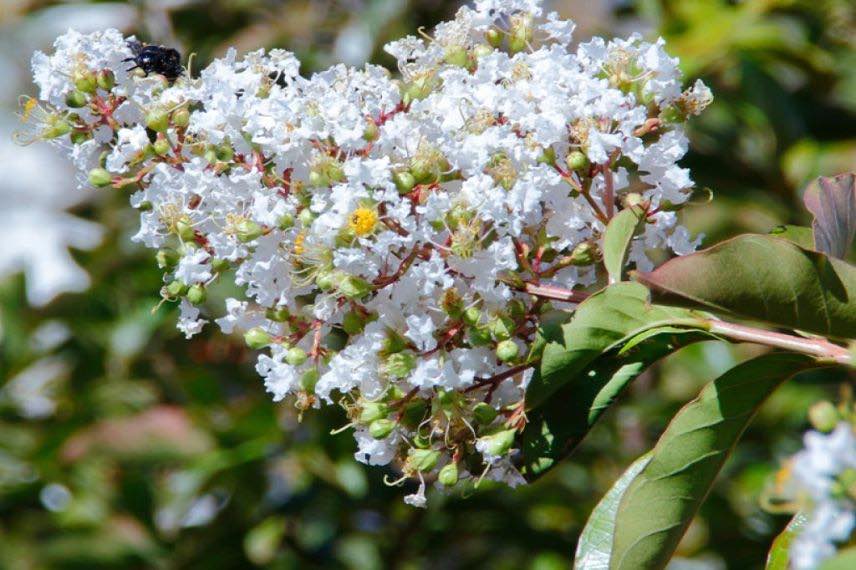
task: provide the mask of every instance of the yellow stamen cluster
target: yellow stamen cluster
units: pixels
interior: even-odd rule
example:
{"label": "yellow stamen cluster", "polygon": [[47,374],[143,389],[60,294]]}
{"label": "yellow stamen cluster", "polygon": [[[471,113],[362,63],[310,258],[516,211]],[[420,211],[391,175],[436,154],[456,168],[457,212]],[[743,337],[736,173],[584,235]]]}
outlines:
{"label": "yellow stamen cluster", "polygon": [[356,235],[362,237],[370,234],[374,231],[378,221],[378,217],[377,212],[373,209],[365,207],[360,207],[350,214],[348,220],[348,226]]}

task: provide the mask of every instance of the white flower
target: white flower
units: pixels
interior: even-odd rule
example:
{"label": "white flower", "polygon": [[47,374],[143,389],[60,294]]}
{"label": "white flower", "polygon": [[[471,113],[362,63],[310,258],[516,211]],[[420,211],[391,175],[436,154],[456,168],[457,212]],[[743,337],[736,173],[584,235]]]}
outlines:
{"label": "white flower", "polygon": [[[527,359],[545,301],[526,292],[527,281],[571,288],[597,282],[597,267],[572,265],[571,255],[581,243],[600,244],[610,216],[620,210],[629,187],[643,187],[650,221],[632,244],[629,259],[638,269],[649,270],[652,248],[687,254],[698,244],[678,222],[672,210],[686,201],[693,185],[688,171],[676,165],[688,148],[681,122],[660,122],[653,142],[640,135],[668,108],[681,118],[697,113],[710,99],[702,83],[681,94],[677,63],[658,41],[596,39],[569,51],[574,23],[543,12],[541,0],[480,0],[437,26],[430,38],[403,38],[384,47],[397,60],[400,80],[381,67],[337,65],[304,79],[296,59],[285,51],[255,51],[241,57],[233,48],[194,77],[180,76],[169,86],[159,77],[137,78],[118,68],[129,49],[118,31],[86,35],[71,32],[57,41],[55,54],[34,56],[34,71],[46,104],[34,133],[66,149],[85,177],[104,155],[108,172],[139,185],[130,202],[140,210],[140,229],[133,239],[157,249],[173,291],[232,277],[244,294],[226,300],[225,315],[215,320],[224,332],[245,332],[250,346],[265,346],[255,366],[276,401],[292,396],[301,411],[335,401],[349,410],[362,462],[381,465],[406,456],[416,441],[428,444],[414,473],[426,473],[451,462],[453,449],[479,449],[489,477],[515,484],[521,479],[509,462],[515,430],[504,429],[501,443],[485,447],[486,429],[470,417],[478,402],[511,408],[521,405],[533,363]],[[85,91],[86,106],[72,118],[65,97],[81,98],[70,76],[102,73],[115,71],[116,86]],[[178,328],[190,338],[206,323],[198,308],[182,298]],[[517,47],[493,48],[487,40],[517,33]],[[142,123],[145,117],[160,131],[153,146]],[[75,140],[62,133],[64,120],[74,120]],[[407,502],[424,506],[424,484]],[[451,446],[449,432],[463,440]]]}

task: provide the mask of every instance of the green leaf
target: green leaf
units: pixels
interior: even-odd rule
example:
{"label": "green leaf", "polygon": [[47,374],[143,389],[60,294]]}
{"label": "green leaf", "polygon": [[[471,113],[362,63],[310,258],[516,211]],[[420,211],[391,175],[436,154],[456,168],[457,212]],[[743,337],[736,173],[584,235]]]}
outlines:
{"label": "green leaf", "polygon": [[698,330],[664,326],[628,335],[577,374],[549,399],[528,413],[528,421],[521,438],[522,461],[521,472],[530,481],[538,478],[573,451],[601,416],[631,382],[657,360],[683,347],[696,342],[716,338],[708,333]]}
{"label": "green leaf", "polygon": [[691,326],[699,321],[694,314],[683,309],[650,305],[648,289],[636,283],[616,283],[594,294],[578,306],[571,321],[561,327],[561,341],[557,341],[554,330],[549,336],[553,339],[544,346],[540,368],[528,386],[526,400],[528,409],[534,409],[543,403],[559,389],[576,378],[596,359],[613,345],[633,334],[660,326],[679,323]]}
{"label": "green leaf", "polygon": [[813,229],[804,226],[788,225],[781,225],[774,228],[770,231],[770,235],[780,238],[788,240],[805,249],[811,250],[815,249],[815,241]]}
{"label": "green leaf", "polygon": [[649,452],[634,461],[601,499],[589,517],[579,539],[575,555],[574,570],[609,570],[615,521],[620,500],[624,492],[633,480],[651,460],[651,453]]}
{"label": "green leaf", "polygon": [[790,563],[790,548],[793,540],[800,532],[808,519],[806,515],[798,512],[791,520],[782,532],[776,538],[773,542],[769,551],[766,563],[765,570],[789,570],[791,566]]}
{"label": "green leaf", "polygon": [[714,311],[725,312],[782,326],[839,338],[856,338],[856,267],[820,253],[804,249],[789,241],[770,236],[748,234],[737,237],[696,253],[670,260],[651,273],[638,273],[638,280],[652,288],[652,296],[655,301],[682,306],[699,307]]}
{"label": "green leaf", "polygon": [[804,201],[807,208],[814,216],[813,226],[815,241],[815,249],[833,257],[844,259],[850,251],[856,232],[856,174],[851,173],[830,177],[820,177],[805,190]]}
{"label": "green leaf", "polygon": [[637,209],[632,207],[623,210],[611,219],[605,231],[603,242],[603,261],[609,276],[609,282],[614,283],[622,281],[622,271],[627,258],[629,247],[636,230],[644,223],[645,218]]}
{"label": "green leaf", "polygon": [[704,388],[697,398],[682,408],[669,425],[653,450],[652,459],[628,487],[620,502],[616,520],[610,569],[664,568],[686,529],[710,490],[715,478],[758,408],[779,384],[800,371],[818,365],[814,359],[805,355],[786,353],[770,353],[740,364]]}
{"label": "green leaf", "polygon": [[823,562],[819,568],[819,570],[851,570],[856,567],[856,546],[851,546],[838,552],[836,556]]}

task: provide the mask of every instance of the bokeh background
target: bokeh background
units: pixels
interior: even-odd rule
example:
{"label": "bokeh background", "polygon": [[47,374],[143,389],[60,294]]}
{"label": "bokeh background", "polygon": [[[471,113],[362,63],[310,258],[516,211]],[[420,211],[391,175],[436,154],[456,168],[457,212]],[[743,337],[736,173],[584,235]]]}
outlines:
{"label": "bokeh background", "polygon": [[[751,351],[712,342],[690,347],[641,377],[617,408],[608,413],[575,455],[536,484],[516,490],[486,486],[472,497],[431,496],[427,511],[404,506],[401,489],[384,486],[384,471],[355,463],[352,437],[329,435],[345,418],[333,408],[308,414],[300,424],[292,406],[270,402],[240,339],[224,337],[213,329],[187,343],[174,329],[175,313],[169,306],[156,311],[160,274],[150,253],[130,243],[137,219],[120,192],[78,190],[69,166],[46,146],[17,147],[11,141],[17,95],[33,92],[27,64],[33,49],[44,49],[70,25],[82,30],[111,27],[197,54],[194,65],[202,65],[228,48],[284,47],[298,53],[307,74],[336,62],[390,64],[382,43],[451,16],[460,3],[435,0],[337,0],[278,2],[271,0],[139,0],[132,3],[0,1],[0,569],[135,568],[530,569],[567,568],[587,514],[625,466],[651,445],[673,413],[705,384]],[[699,186],[712,189],[714,200],[686,209],[687,224],[711,243],[743,231],[766,232],[781,223],[807,223],[800,192],[812,177],[853,170],[856,163],[856,7],[851,0],[559,1],[551,7],[578,21],[577,41],[592,35],[664,35],[671,53],[680,57],[688,81],[701,76],[715,91],[715,103],[691,125],[692,150],[685,160]],[[767,545],[788,519],[763,512],[758,500],[783,457],[797,448],[809,403],[834,394],[842,373],[826,372],[800,376],[776,392],[749,430],[683,542],[673,569],[762,568]],[[230,290],[209,293],[215,305]]]}

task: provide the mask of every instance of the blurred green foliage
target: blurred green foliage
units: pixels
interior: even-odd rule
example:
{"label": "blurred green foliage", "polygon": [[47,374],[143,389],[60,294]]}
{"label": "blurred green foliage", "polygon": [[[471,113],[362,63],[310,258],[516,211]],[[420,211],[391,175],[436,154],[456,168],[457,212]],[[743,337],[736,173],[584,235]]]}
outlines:
{"label": "blurred green foliage", "polygon": [[[712,343],[692,346],[640,378],[618,408],[608,413],[575,455],[536,484],[515,490],[487,486],[470,497],[432,496],[426,512],[402,504],[402,490],[383,485],[384,471],[355,463],[351,437],[329,435],[346,421],[334,408],[306,414],[301,423],[289,403],[272,404],[252,366],[252,355],[239,341],[212,330],[187,342],[174,329],[175,314],[169,306],[155,310],[160,275],[149,254],[129,244],[136,222],[125,196],[104,192],[74,213],[105,225],[108,235],[99,249],[75,257],[93,278],[89,292],[64,296],[39,311],[26,305],[23,278],[10,278],[0,288],[0,569],[66,568],[476,568],[549,570],[568,567],[578,534],[596,501],[634,458],[649,448],[673,413],[705,383],[754,351]],[[555,2],[557,10],[584,23],[580,33],[618,34],[634,28],[666,37],[670,52],[681,58],[688,80],[701,76],[715,92],[715,104],[691,127],[692,149],[685,163],[701,188],[711,188],[715,200],[687,209],[688,224],[711,242],[744,231],[766,232],[779,223],[807,222],[799,193],[811,177],[851,170],[856,162],[856,11],[849,0],[641,1],[610,8],[586,2]],[[382,42],[449,16],[458,4],[436,0],[364,0],[314,2],[222,1],[180,4],[166,12],[137,2],[138,34],[153,41],[178,42],[203,64],[232,44],[244,50],[261,46],[293,49],[310,72],[335,62],[342,30],[361,30],[373,60],[386,65]],[[784,386],[760,412],[683,543],[679,553],[715,568],[762,568],[766,547],[787,520],[762,512],[756,500],[781,457],[797,447],[808,404],[829,394],[844,372],[812,372]],[[47,3],[12,4],[5,23],[38,18]],[[212,306],[230,291],[211,291]]]}

